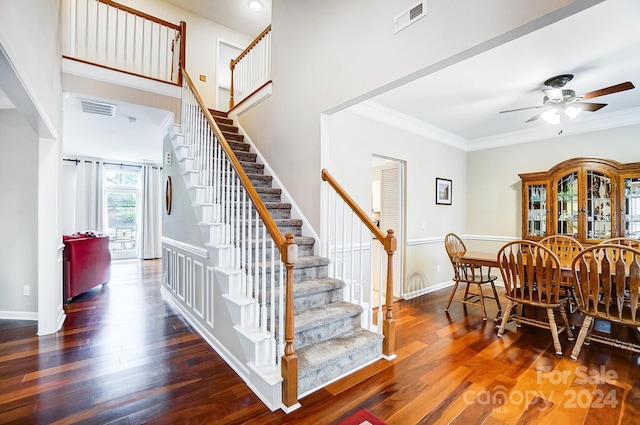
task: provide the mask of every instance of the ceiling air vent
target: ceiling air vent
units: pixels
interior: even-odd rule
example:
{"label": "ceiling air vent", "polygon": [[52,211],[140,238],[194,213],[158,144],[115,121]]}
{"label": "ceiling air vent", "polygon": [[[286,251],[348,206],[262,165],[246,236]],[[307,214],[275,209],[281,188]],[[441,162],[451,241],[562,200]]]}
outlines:
{"label": "ceiling air vent", "polygon": [[426,15],[426,0],[425,0],[418,3],[412,7],[396,16],[394,19],[394,33],[397,33],[411,24],[412,24]]}
{"label": "ceiling air vent", "polygon": [[81,103],[82,111],[86,113],[101,115],[105,116],[114,117],[116,110],[116,105],[105,103],[98,102],[84,99],[80,99]]}

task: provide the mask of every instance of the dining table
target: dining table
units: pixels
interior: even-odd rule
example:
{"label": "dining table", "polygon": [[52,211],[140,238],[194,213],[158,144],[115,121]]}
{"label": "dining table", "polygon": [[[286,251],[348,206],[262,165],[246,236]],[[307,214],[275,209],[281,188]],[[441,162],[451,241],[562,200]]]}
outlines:
{"label": "dining table", "polygon": [[[494,267],[498,268],[499,266],[497,256],[497,252],[481,251],[466,251],[461,255],[455,256],[453,260],[477,266],[482,266],[491,268]],[[572,278],[572,265],[570,259],[560,259],[561,275],[562,273],[563,278]]]}

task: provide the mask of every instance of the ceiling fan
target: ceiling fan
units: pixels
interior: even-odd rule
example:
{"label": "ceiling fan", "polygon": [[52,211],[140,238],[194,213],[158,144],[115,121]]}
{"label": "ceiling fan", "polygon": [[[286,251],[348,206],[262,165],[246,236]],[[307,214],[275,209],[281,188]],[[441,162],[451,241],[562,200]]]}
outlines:
{"label": "ceiling fan", "polygon": [[537,120],[541,118],[550,124],[556,124],[560,123],[561,113],[572,119],[578,116],[583,110],[593,112],[597,111],[607,105],[603,103],[582,102],[586,100],[635,88],[631,82],[626,82],[586,93],[576,97],[575,90],[565,89],[561,88],[574,77],[572,74],[564,74],[550,78],[543,83],[550,88],[541,90],[545,95],[543,99],[543,105],[513,109],[499,112],[502,113],[532,109],[547,108],[547,110],[536,115],[527,120],[527,123]]}

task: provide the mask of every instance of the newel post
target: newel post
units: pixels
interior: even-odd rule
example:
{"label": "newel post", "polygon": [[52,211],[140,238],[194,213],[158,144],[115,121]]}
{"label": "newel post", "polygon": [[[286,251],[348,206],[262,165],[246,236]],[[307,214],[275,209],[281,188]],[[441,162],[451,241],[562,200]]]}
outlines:
{"label": "newel post", "polygon": [[180,45],[178,73],[178,85],[182,87],[183,81],[182,69],[186,69],[186,22],[182,21],[180,23]]}
{"label": "newel post", "polygon": [[393,317],[393,255],[397,248],[397,240],[394,235],[394,231],[389,228],[384,243],[384,248],[388,255],[387,268],[386,296],[385,307],[386,311],[384,320],[383,321],[383,334],[384,338],[382,350],[384,356],[393,356],[395,351],[395,323]]}
{"label": "newel post", "polygon": [[231,78],[230,81],[230,91],[229,106],[229,110],[233,109],[234,105],[234,75],[235,65],[234,60],[231,60],[230,65]]}
{"label": "newel post", "polygon": [[285,308],[285,339],[284,356],[282,357],[281,372],[283,380],[282,393],[282,403],[288,407],[294,406],[297,402],[298,364],[298,358],[293,346],[295,329],[294,324],[293,285],[293,272],[294,264],[297,259],[297,246],[294,241],[294,236],[291,232],[286,234],[284,262],[286,267]]}

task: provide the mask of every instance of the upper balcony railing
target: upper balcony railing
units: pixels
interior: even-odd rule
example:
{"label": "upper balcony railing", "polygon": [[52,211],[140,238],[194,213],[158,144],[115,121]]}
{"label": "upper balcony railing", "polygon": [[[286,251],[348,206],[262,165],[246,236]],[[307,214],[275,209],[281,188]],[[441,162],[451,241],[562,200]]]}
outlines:
{"label": "upper balcony railing", "polygon": [[252,94],[271,81],[271,26],[269,26],[235,59],[230,62],[231,76],[231,81],[229,107],[230,110]]}
{"label": "upper balcony railing", "polygon": [[177,85],[182,85],[181,69],[185,66],[185,47],[186,25],[183,21],[177,25],[109,0],[63,0],[63,26],[66,30],[63,48],[64,57],[127,73]]}

